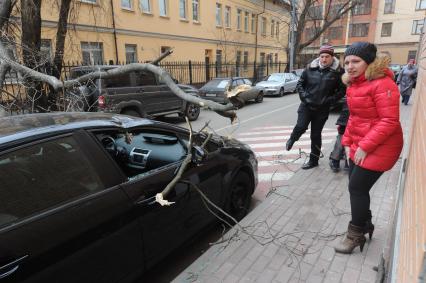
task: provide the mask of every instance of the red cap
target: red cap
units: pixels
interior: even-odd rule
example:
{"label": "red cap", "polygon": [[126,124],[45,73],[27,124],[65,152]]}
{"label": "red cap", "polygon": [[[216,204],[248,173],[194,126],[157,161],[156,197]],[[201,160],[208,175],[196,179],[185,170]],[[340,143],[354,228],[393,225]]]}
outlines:
{"label": "red cap", "polygon": [[328,44],[325,44],[320,47],[320,51],[319,54],[326,53],[332,56],[334,56],[334,50],[333,46],[332,46]]}

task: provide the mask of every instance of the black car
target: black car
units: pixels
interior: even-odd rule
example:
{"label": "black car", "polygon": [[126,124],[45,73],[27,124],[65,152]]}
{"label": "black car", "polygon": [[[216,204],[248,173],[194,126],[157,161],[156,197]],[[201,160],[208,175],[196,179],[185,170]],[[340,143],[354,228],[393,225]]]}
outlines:
{"label": "black car", "polygon": [[[181,116],[187,116],[191,122],[196,120],[200,114],[200,110],[199,106],[187,102],[176,96],[166,84],[162,82],[161,78],[148,71],[138,71],[115,76],[110,78],[101,78],[90,81],[74,90],[68,92],[68,97],[73,96],[78,98],[75,105],[81,107],[74,107],[78,110],[91,111],[98,111],[115,113],[129,115],[139,117],[156,117],[171,114],[177,114]],[[100,66],[86,66],[76,67],[71,69],[71,78],[75,78],[96,71],[107,71],[119,67],[115,65],[104,65]],[[180,84],[178,85],[182,90],[191,95],[198,96],[198,90],[192,86]]]}
{"label": "black car", "polygon": [[194,133],[194,159],[166,199],[175,203],[170,206],[161,206],[155,201],[155,195],[163,190],[176,174],[187,152],[189,133],[185,128],[151,120],[111,114],[87,113],[61,113],[37,114],[0,118],[0,282],[124,282],[131,281],[189,240],[209,224],[217,220],[204,206],[200,195],[191,184],[196,185],[212,201],[239,220],[246,214],[253,191],[257,184],[257,162],[253,152],[245,145],[235,140],[215,136],[207,142],[204,148],[199,147],[207,138],[206,134]]}

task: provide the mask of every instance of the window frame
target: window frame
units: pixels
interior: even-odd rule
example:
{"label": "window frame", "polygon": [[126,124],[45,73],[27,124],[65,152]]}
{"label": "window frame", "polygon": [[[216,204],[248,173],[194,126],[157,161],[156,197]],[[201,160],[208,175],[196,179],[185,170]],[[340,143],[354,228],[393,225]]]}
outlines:
{"label": "window frame", "polygon": [[200,22],[200,1],[198,0],[192,0],[192,20],[195,22]]}
{"label": "window frame", "polygon": [[352,14],[353,16],[364,15],[369,15],[371,14],[372,6],[372,0],[364,0],[364,3],[359,4],[352,8]]}
{"label": "window frame", "polygon": [[[85,62],[84,57],[84,52],[88,52],[89,53],[90,65],[93,65],[101,63],[102,65],[104,62],[104,57],[103,42],[95,42],[81,41],[80,44],[80,46],[82,54],[82,61]],[[100,51],[101,59],[101,61],[94,61],[94,51]],[[83,44],[86,44],[90,47],[86,49],[83,49]],[[95,44],[99,46],[99,49],[94,48]]]}
{"label": "window frame", "polygon": [[[126,63],[136,63],[138,60],[137,48],[137,44],[127,44],[126,42],[125,47],[125,53]],[[128,54],[131,53],[127,51],[128,46],[129,47],[134,47],[134,56],[135,60],[133,61],[128,61]]]}
{"label": "window frame", "polygon": [[[392,31],[393,23],[391,22],[387,22],[389,23],[382,23],[381,33],[381,37],[391,37],[392,35]],[[385,31],[388,31],[388,33],[385,33]]]}
{"label": "window frame", "polygon": [[251,14],[247,11],[244,11],[244,32],[248,33],[249,31],[249,14]]}
{"label": "window frame", "polygon": [[[139,0],[139,7],[142,13],[147,14],[152,14],[152,5],[151,0]],[[144,4],[142,3],[146,3],[148,7],[147,6],[148,10],[144,9]]]}
{"label": "window frame", "polygon": [[[133,4],[133,0],[121,0],[120,3],[120,5],[121,9],[131,11],[135,10],[134,9]],[[123,6],[123,1],[127,1],[129,5],[129,7],[127,7]]]}
{"label": "window frame", "polygon": [[[186,20],[188,19],[187,8],[187,0],[179,0],[178,6],[179,12],[179,18],[182,20]],[[183,10],[182,7],[182,3],[183,5]],[[183,11],[183,16],[182,14]]]}
{"label": "window frame", "polygon": [[216,26],[217,27],[221,27],[223,26],[222,9],[222,4],[216,2],[215,20]]}
{"label": "window frame", "polygon": [[[426,10],[426,0],[417,0],[416,3],[416,9],[417,11],[422,10]],[[421,4],[424,3],[424,8],[421,8]]]}
{"label": "window frame", "polygon": [[229,6],[225,6],[224,13],[224,24],[225,28],[231,28],[231,7]]}
{"label": "window frame", "polygon": [[261,22],[261,34],[262,36],[266,36],[267,25],[267,21],[266,17],[262,17]]}
{"label": "window frame", "polygon": [[[394,14],[395,12],[395,0],[385,0],[384,3],[384,14]],[[389,1],[391,2],[386,2]]]}
{"label": "window frame", "polygon": [[167,0],[158,0],[158,4],[159,14],[160,17],[169,17],[169,1]]}
{"label": "window frame", "polygon": [[[422,19],[420,20],[413,20],[412,29],[411,34],[414,35],[421,35],[424,27],[424,20]],[[420,25],[420,30],[418,33],[417,31]],[[420,23],[422,24],[419,24]]]}
{"label": "window frame", "polygon": [[[352,37],[368,37],[370,25],[369,23],[358,23],[354,24],[350,24],[350,29],[349,36]],[[361,35],[355,34],[354,36],[354,28],[362,27],[363,26],[365,26],[367,31],[365,35],[362,32],[362,30],[360,30]],[[360,29],[362,28],[358,28]],[[357,29],[356,31],[358,31]]]}
{"label": "window frame", "polygon": [[251,13],[251,33],[253,34],[255,33],[256,23],[256,15],[253,13]]}
{"label": "window frame", "polygon": [[242,27],[241,22],[242,11],[241,9],[237,9],[236,23],[236,27],[237,31],[241,31],[242,30],[241,27]]}

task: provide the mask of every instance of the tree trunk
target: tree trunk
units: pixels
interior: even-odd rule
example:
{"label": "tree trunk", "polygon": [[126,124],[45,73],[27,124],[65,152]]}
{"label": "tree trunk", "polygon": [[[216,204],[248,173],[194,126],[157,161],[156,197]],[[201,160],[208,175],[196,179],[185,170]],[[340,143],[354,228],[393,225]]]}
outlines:
{"label": "tree trunk", "polygon": [[[41,0],[21,0],[21,17],[22,33],[21,37],[22,47],[22,54],[24,65],[32,69],[39,70],[40,60],[41,32]],[[43,111],[48,108],[46,95],[41,94],[41,84],[28,78],[25,83],[29,84],[28,93],[29,98],[33,100],[33,106],[31,110],[34,111],[34,107],[40,110]]]}
{"label": "tree trunk", "polygon": [[70,7],[72,0],[62,0],[61,2],[59,18],[56,36],[56,42],[55,53],[53,62],[54,62],[53,74],[56,78],[60,78],[63,62],[64,49],[65,41],[67,33],[67,27]]}

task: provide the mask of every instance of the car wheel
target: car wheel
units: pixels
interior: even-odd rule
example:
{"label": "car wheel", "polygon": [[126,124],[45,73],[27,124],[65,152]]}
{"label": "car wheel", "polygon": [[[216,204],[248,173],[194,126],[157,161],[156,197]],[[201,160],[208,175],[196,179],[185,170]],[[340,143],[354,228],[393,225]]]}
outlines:
{"label": "car wheel", "polygon": [[280,88],[278,96],[281,97],[283,97],[285,92],[284,93],[284,88]]}
{"label": "car wheel", "polygon": [[139,112],[136,111],[131,109],[126,109],[122,111],[121,114],[131,116],[137,117],[141,117],[141,114],[140,116]]}
{"label": "car wheel", "polygon": [[264,102],[263,101],[264,96],[263,92],[259,92],[258,96],[255,98],[255,102],[258,103]]}
{"label": "car wheel", "polygon": [[189,121],[194,121],[198,119],[200,112],[200,107],[197,106],[197,105],[190,103],[188,103],[186,107],[184,115],[187,116]]}
{"label": "car wheel", "polygon": [[230,194],[229,201],[227,207],[227,212],[238,221],[244,218],[247,214],[250,206],[252,189],[251,188],[251,179],[247,173],[243,172],[239,172],[232,183],[230,190]]}

